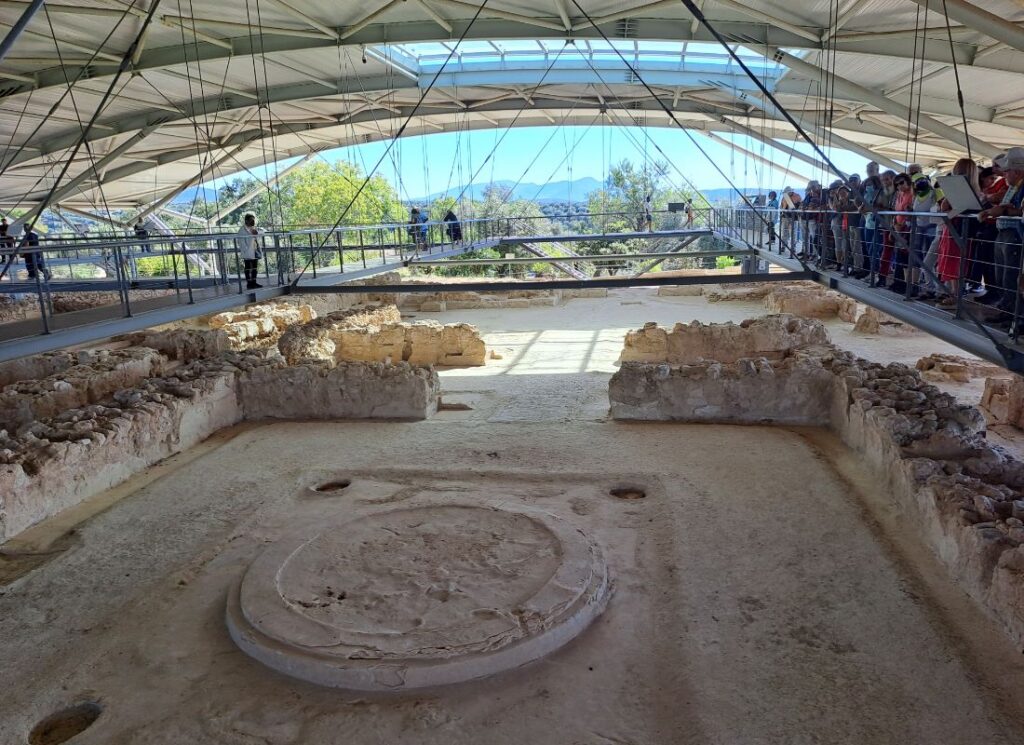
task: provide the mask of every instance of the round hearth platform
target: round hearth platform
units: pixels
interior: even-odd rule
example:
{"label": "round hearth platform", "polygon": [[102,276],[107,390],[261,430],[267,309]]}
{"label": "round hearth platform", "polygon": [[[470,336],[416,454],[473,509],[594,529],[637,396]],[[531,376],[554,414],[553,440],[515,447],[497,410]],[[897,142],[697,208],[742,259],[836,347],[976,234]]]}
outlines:
{"label": "round hearth platform", "polygon": [[299,528],[281,538],[257,557],[229,596],[227,618],[231,636],[245,652],[275,670],[316,684],[361,691],[402,691],[472,680],[524,665],[553,652],[581,633],[604,609],[610,592],[607,568],[599,547],[577,528],[552,515],[535,511],[464,505],[411,506]]}

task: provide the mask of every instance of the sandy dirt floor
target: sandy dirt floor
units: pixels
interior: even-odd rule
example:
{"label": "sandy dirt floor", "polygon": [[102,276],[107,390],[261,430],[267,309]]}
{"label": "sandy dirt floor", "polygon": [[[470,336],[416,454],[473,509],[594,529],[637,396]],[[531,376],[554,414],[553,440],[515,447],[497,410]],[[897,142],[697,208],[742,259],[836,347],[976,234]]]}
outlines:
{"label": "sandy dirt floor", "polygon": [[[707,304],[700,298],[657,298],[648,290],[630,290],[603,300],[576,300],[561,308],[418,315],[476,323],[502,358],[481,369],[443,371],[444,401],[469,405],[419,423],[291,423],[241,427],[199,453],[121,487],[121,500],[77,527],[67,550],[0,591],[0,743],[24,743],[33,724],[59,708],[88,699],[104,707],[96,723],[72,741],[77,745],[171,744],[270,745],[328,744],[607,745],[878,743],[963,745],[1024,743],[1024,659],[945,576],[873,478],[833,436],[818,430],[618,423],[607,420],[607,383],[625,331],[646,321],[735,320],[762,314],[759,304]],[[396,698],[353,695],[305,684],[268,670],[235,648],[224,625],[225,597],[246,566],[291,523],[430,498],[545,509],[576,525],[603,546],[614,592],[605,613],[575,641],[542,661],[492,679]],[[839,323],[829,325],[835,341],[870,358],[906,360],[951,348],[924,335],[887,341],[854,337]],[[624,483],[644,488],[644,499],[619,500],[608,492]],[[307,488],[337,478],[352,480],[344,491],[316,494]],[[381,482],[403,486],[394,496],[381,499]]]}

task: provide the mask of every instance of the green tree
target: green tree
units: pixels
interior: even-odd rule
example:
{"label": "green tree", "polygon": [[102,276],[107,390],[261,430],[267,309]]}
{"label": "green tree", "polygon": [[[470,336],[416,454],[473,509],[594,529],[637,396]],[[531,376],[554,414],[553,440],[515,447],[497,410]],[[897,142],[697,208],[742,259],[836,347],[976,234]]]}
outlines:
{"label": "green tree", "polygon": [[330,165],[321,161],[313,161],[297,169],[282,179],[282,201],[281,208],[285,224],[294,227],[332,226],[344,213],[344,225],[405,221],[406,217],[404,208],[391,184],[382,176],[373,176],[356,198],[360,186],[366,178],[357,165],[340,160]]}

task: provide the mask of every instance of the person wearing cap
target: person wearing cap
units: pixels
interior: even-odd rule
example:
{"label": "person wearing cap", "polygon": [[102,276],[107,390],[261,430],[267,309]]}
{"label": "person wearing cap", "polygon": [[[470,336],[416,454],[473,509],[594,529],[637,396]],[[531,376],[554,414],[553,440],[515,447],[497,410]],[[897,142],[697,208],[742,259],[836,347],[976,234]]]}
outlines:
{"label": "person wearing cap", "polygon": [[994,249],[995,257],[995,287],[1001,296],[994,307],[1006,312],[1013,312],[1017,303],[1022,237],[1020,219],[1024,195],[1024,148],[1015,147],[1009,149],[1005,154],[997,157],[1008,187],[999,205],[982,211],[978,216],[981,223],[994,221],[997,231]]}

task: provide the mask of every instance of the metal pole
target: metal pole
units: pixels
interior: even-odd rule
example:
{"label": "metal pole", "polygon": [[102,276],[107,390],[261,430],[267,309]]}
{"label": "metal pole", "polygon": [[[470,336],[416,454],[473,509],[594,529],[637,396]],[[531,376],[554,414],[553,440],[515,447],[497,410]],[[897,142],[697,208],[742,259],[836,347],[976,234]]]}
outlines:
{"label": "metal pole", "polygon": [[0,63],[5,58],[16,41],[32,19],[33,17],[44,4],[44,0],[33,0],[25,10],[0,44]]}

